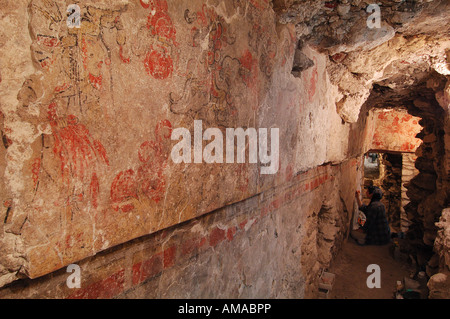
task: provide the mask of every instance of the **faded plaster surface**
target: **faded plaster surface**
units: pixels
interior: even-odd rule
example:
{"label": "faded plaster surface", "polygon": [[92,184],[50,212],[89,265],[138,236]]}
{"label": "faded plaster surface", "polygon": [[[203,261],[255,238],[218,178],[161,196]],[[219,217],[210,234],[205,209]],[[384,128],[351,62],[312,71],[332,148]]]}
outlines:
{"label": "faded plaster surface", "polygon": [[348,233],[354,194],[353,185],[347,180],[355,180],[357,171],[363,168],[357,165],[362,160],[354,158],[339,165],[328,164],[316,167],[303,173],[287,177],[285,183],[248,199],[222,208],[182,224],[123,244],[77,263],[81,270],[81,288],[72,290],[66,285],[67,271],[63,269],[37,279],[20,281],[0,290],[0,298],[32,298],[36,297],[88,299],[97,298],[301,298],[317,298],[319,271],[328,267]]}
{"label": "faded plaster surface", "polygon": [[[445,112],[445,143],[434,143],[443,136],[425,132],[424,142],[435,146],[430,161],[439,163],[439,198],[443,203],[447,192],[449,84],[443,85],[448,74],[448,1],[409,2],[383,1],[383,20],[381,30],[366,29],[366,2],[269,0],[183,1],[173,0],[81,1],[82,28],[67,28],[67,0],[0,1],[0,129],[2,136],[0,159],[2,209],[0,223],[0,287],[24,276],[44,279],[30,280],[39,287],[29,294],[49,294],[49,287],[57,281],[59,296],[71,295],[60,276],[49,279],[58,268],[84,260],[92,269],[78,297],[112,297],[122,293],[132,297],[150,291],[160,296],[173,296],[188,291],[208,274],[217,280],[217,285],[200,284],[192,296],[208,296],[212,288],[231,296],[305,296],[314,291],[320,269],[328,264],[342,241],[353,206],[358,156],[377,146],[389,150],[413,152],[417,146],[413,137],[419,127],[412,116],[382,110],[368,113],[368,109],[404,106],[425,118],[438,119],[432,93]],[[275,175],[260,175],[261,164],[174,164],[170,158],[172,130],[181,127],[194,131],[194,120],[202,120],[204,128],[280,128],[280,164]],[[282,256],[282,252],[292,252],[286,263],[270,259],[270,255]],[[416,183],[430,187],[430,176],[422,174]],[[433,230],[434,214],[427,214],[426,226]],[[174,283],[174,278],[185,278],[193,284]],[[264,285],[266,277],[283,284]],[[427,148],[419,147],[416,152],[420,159]],[[393,137],[401,138],[405,143],[394,142]],[[261,257],[265,264],[253,263]]]}
{"label": "faded plaster surface", "polygon": [[[274,14],[267,1],[204,2],[153,0],[155,1],[81,2],[82,28],[67,28],[67,1],[36,1],[9,3],[4,10],[17,16],[2,14],[1,74],[3,80],[0,84],[4,148],[1,168],[4,172],[3,231],[2,283],[8,282],[19,272],[35,278],[113,246],[182,222],[252,196],[283,182],[287,176],[327,162],[345,159],[340,147],[346,149],[348,129],[335,111],[335,96],[327,94],[334,89],[325,71],[325,57],[306,47],[304,53],[314,61],[314,66],[295,79],[290,73],[296,44],[295,32],[291,26],[277,26]],[[280,128],[280,165],[276,175],[260,175],[260,164],[174,164],[170,158],[172,129],[185,127],[193,131],[193,120],[202,120],[204,128]],[[338,145],[328,142],[337,135],[342,137]]]}
{"label": "faded plaster surface", "polygon": [[419,124],[420,118],[410,115],[406,110],[382,109],[378,109],[376,110],[370,110],[370,117],[374,124],[375,130],[371,141],[372,141],[371,149],[374,150],[407,153],[414,153],[423,141],[415,136],[422,131],[422,126]]}

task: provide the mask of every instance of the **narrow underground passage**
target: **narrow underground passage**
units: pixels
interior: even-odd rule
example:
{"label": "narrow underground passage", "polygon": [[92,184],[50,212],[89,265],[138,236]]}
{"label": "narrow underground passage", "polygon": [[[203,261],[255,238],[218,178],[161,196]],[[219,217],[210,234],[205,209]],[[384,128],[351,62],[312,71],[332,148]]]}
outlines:
{"label": "narrow underground passage", "polygon": [[[319,290],[319,275],[335,274],[336,284],[325,297],[398,297],[389,290],[410,275],[415,280],[426,278],[430,298],[450,298],[449,218],[449,159],[450,44],[449,1],[382,1],[374,6],[365,1],[224,0],[176,0],[78,1],[73,5],[60,0],[3,1],[0,16],[0,154],[0,198],[0,297],[99,298],[306,298],[324,297]],[[386,246],[358,246],[348,237],[359,209],[354,207],[355,191],[370,181],[380,187],[392,236]],[[222,144],[213,132],[223,133],[240,128],[279,132],[279,157],[257,156],[259,160],[230,163],[213,146]],[[368,264],[380,265],[383,287],[367,290]],[[82,276],[79,289],[66,284],[68,265],[79,264]],[[174,160],[172,152],[177,144],[184,155],[193,150],[194,162]],[[379,154],[372,171],[364,172],[364,154]],[[269,162],[277,173],[265,175],[259,172]],[[196,133],[196,123],[201,123],[211,136]],[[172,139],[174,130],[184,132],[182,142]],[[361,288],[351,293],[338,287]],[[413,292],[402,297],[418,297]]]}
{"label": "narrow underground passage", "polygon": [[[354,239],[350,238],[345,242],[329,270],[333,274],[335,281],[334,287],[329,291],[325,289],[320,290],[323,297],[334,299],[403,299],[407,298],[416,299],[426,299],[428,295],[428,290],[424,273],[417,265],[415,258],[400,249],[400,241],[405,241],[404,237],[408,230],[409,223],[405,215],[403,207],[409,202],[402,184],[407,182],[417,174],[417,170],[410,172],[409,168],[414,166],[414,154],[367,152],[364,157],[364,171],[363,182],[364,188],[370,185],[381,189],[383,196],[381,200],[384,206],[391,235],[391,244],[381,246],[373,245],[362,246],[356,243]],[[369,287],[367,281],[372,272],[371,265],[379,266],[379,280],[376,287]],[[366,217],[358,209],[359,215],[353,217],[353,229],[358,229],[358,224]],[[367,196],[367,189],[361,192],[364,204],[368,204],[371,200]],[[405,162],[404,169],[402,163],[403,158]]]}
{"label": "narrow underground passage", "polygon": [[[432,154],[442,154],[442,140],[437,137],[439,129],[439,120],[419,120],[423,128],[416,136],[423,140],[415,152],[394,152],[374,150],[367,152],[363,158],[363,171],[360,177],[362,187],[361,194],[365,204],[372,202],[366,189],[376,187],[384,194],[380,201],[383,205],[390,232],[390,242],[386,245],[361,245],[356,238],[348,238],[325,274],[332,278],[334,286],[322,284],[321,294],[322,298],[341,299],[425,299],[430,297],[429,281],[437,272],[437,256],[431,240],[427,242],[427,238],[436,239],[436,229],[425,220],[438,221],[446,202],[439,200],[439,187],[436,183],[439,175],[439,165],[434,164]],[[353,229],[357,229],[366,216],[356,207],[353,218]],[[371,273],[375,264],[380,274],[377,288],[370,285]]]}

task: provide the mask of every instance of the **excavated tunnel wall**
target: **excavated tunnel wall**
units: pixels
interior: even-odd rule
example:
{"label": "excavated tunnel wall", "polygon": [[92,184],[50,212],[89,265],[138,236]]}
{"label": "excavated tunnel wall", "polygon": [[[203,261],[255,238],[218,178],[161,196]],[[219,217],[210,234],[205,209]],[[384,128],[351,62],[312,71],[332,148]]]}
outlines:
{"label": "excavated tunnel wall", "polygon": [[[371,86],[389,66],[390,61],[367,63],[366,50],[362,56],[323,53],[318,47],[299,40],[302,35],[293,23],[280,23],[280,14],[274,11],[281,1],[175,1],[163,0],[79,1],[81,19],[79,29],[67,23],[69,2],[60,0],[47,1],[19,0],[2,5],[0,20],[0,94],[2,146],[0,150],[1,193],[2,203],[0,233],[0,297],[112,298],[179,297],[315,297],[317,293],[317,276],[330,262],[347,236],[353,212],[358,170],[362,169],[362,155],[371,148],[376,126],[364,102],[370,94]],[[194,120],[202,120],[203,129],[216,128],[225,135],[226,128],[279,129],[279,161],[275,174],[261,174],[262,162],[252,163],[175,163],[170,153],[175,145],[170,135],[178,128],[184,128],[195,137]],[[382,32],[363,40],[378,46],[374,55],[384,56],[383,49],[397,52],[393,60],[403,60],[425,42],[425,38],[394,37],[394,29],[384,26]],[[81,267],[81,287],[72,289],[67,286],[67,267],[72,263]],[[356,7],[344,14],[356,14],[361,11]],[[356,49],[354,43],[342,50]],[[368,80],[361,77],[368,69]]]}

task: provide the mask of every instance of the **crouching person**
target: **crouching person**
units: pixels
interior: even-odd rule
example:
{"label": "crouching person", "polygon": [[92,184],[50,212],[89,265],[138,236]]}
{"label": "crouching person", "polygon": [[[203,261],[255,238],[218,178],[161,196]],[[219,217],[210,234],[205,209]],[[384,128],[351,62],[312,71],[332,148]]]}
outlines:
{"label": "crouching person", "polygon": [[383,195],[381,189],[375,186],[367,186],[367,197],[370,198],[370,203],[367,205],[362,204],[359,192],[355,194],[359,209],[361,211],[366,215],[366,219],[363,225],[359,229],[351,231],[351,237],[355,239],[358,244],[363,245],[384,245],[389,243],[391,236],[389,224],[386,215],[385,205],[380,201]]}

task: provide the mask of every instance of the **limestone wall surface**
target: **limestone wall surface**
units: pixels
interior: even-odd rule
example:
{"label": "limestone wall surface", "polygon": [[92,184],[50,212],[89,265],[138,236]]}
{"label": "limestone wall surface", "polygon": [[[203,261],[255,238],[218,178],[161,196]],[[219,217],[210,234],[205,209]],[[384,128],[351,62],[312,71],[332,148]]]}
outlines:
{"label": "limestone wall surface", "polygon": [[[381,30],[367,30],[365,2],[341,3],[310,0],[303,6],[292,0],[123,0],[77,1],[81,16],[79,28],[73,25],[70,0],[0,0],[0,174],[0,197],[3,201],[0,217],[0,293],[3,297],[16,296],[80,298],[210,296],[313,297],[318,273],[326,267],[344,239],[351,215],[361,155],[373,148],[373,137],[378,146],[412,153],[417,144],[394,144],[376,137],[377,124],[370,107],[398,106],[410,87],[426,84],[427,89],[442,91],[440,77],[428,78],[431,69],[446,77],[445,50],[450,41],[443,36],[449,25],[445,14],[448,3],[442,0],[417,4],[382,1],[386,14]],[[211,128],[225,136],[226,128],[279,129],[278,159],[274,174],[262,174],[261,155],[254,164],[248,158],[242,163],[196,161],[195,151],[210,145],[207,137],[196,139],[197,121],[201,121],[201,133]],[[178,141],[170,138],[179,127],[189,130],[192,163],[176,163],[171,154]],[[66,267],[74,263],[82,265],[82,290],[68,290]],[[403,113],[398,119],[410,129],[406,133],[410,138],[417,128],[413,117]],[[389,113],[386,129],[392,129],[396,118]],[[448,104],[448,88],[437,98]],[[416,108],[432,112],[421,102]],[[247,142],[245,153],[250,153],[251,143]],[[225,150],[217,157],[225,160]]]}
{"label": "limestone wall surface", "polygon": [[[114,246],[183,222],[247,198],[284,183],[287,177],[328,162],[340,162],[348,158],[349,125],[343,124],[336,110],[336,87],[331,84],[325,71],[327,57],[306,46],[302,51],[314,64],[296,77],[291,74],[293,58],[297,43],[293,26],[278,24],[268,1],[134,1],[80,1],[81,18],[80,29],[67,25],[69,1],[19,1],[2,5],[0,48],[0,97],[3,145],[0,166],[4,175],[1,192],[3,200],[1,237],[2,249],[0,275],[2,285],[23,276],[36,278]],[[261,163],[174,163],[170,155],[175,142],[169,138],[176,128],[187,128],[194,135],[194,120],[201,120],[204,128],[218,128],[225,134],[225,128],[279,128],[279,164],[276,174],[261,175]]]}
{"label": "limestone wall surface", "polygon": [[262,193],[247,200],[228,206],[190,221],[120,245],[78,262],[81,269],[81,287],[70,289],[66,282],[71,274],[62,269],[36,279],[18,281],[0,290],[0,298],[67,298],[71,299],[100,298],[317,298],[320,271],[328,267],[343,241],[347,237],[352,214],[354,191],[349,179],[355,180],[360,159],[355,158],[338,165],[326,164],[289,178],[283,185]]}

